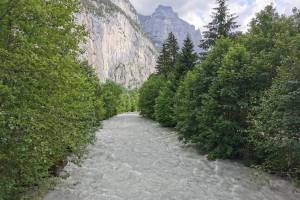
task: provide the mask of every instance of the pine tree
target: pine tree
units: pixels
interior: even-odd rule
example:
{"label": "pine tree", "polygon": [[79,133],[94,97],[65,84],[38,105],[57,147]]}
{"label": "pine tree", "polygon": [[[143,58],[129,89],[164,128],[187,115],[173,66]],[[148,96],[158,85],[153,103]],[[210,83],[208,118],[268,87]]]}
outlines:
{"label": "pine tree", "polygon": [[157,61],[157,72],[158,74],[162,74],[167,77],[174,72],[176,63],[176,61],[179,49],[177,40],[173,33],[171,32],[168,37],[164,44],[163,43],[162,49]]}
{"label": "pine tree", "polygon": [[193,69],[196,63],[198,58],[197,54],[194,50],[194,46],[189,36],[186,36],[188,37],[184,40],[184,44],[182,49],[178,56],[178,59],[176,67],[176,78],[177,80],[181,80],[186,74],[189,71]]}
{"label": "pine tree", "polygon": [[177,40],[175,36],[172,32],[170,32],[168,38],[166,42],[166,46],[170,61],[170,67],[172,71],[175,68],[176,60],[178,53],[179,49]]}
{"label": "pine tree", "polygon": [[229,11],[228,7],[226,4],[227,0],[217,0],[218,7],[214,8],[215,12],[214,11],[212,15],[213,19],[206,27],[208,30],[203,32],[203,39],[199,42],[201,42],[199,46],[201,48],[206,51],[210,49],[215,44],[216,40],[222,37],[232,37],[236,35],[237,33],[233,31],[235,29],[239,27],[237,24],[236,19],[238,17],[233,14],[230,14]]}
{"label": "pine tree", "polygon": [[165,42],[162,46],[162,49],[159,56],[157,60],[157,64],[156,69],[158,74],[165,74],[167,71],[167,66],[169,65],[168,58],[168,54],[166,46],[166,44]]}

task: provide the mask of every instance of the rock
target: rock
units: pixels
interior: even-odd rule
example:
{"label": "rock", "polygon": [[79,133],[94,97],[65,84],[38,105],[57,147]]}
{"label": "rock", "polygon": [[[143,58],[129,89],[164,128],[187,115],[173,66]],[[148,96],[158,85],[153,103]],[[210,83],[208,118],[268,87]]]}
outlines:
{"label": "rock", "polygon": [[157,49],[150,40],[139,25],[138,16],[135,10],[128,0],[81,0],[83,7],[82,11],[77,16],[78,23],[85,25],[89,34],[87,41],[82,47],[86,50],[83,56],[89,63],[95,67],[97,74],[102,82],[104,82],[109,79],[114,81],[130,89],[139,87],[155,70],[157,53]]}
{"label": "rock", "polygon": [[162,43],[167,39],[169,33],[172,31],[178,40],[180,47],[183,47],[183,42],[187,35],[189,34],[195,46],[195,50],[198,52],[201,52],[201,50],[198,46],[201,39],[201,34],[200,29],[196,30],[195,26],[191,25],[187,22],[179,18],[177,13],[173,11],[172,7],[160,5],[151,16],[147,16],[139,15],[139,19],[142,26],[145,32],[149,34],[150,37],[158,48],[162,47]]}

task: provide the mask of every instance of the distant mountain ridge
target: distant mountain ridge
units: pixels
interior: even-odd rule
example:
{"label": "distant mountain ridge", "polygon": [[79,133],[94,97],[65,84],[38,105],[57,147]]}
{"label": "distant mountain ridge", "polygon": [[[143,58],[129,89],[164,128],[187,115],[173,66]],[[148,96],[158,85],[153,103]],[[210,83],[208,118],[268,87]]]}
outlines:
{"label": "distant mountain ridge", "polygon": [[170,32],[173,32],[178,41],[181,48],[184,40],[188,34],[191,38],[195,46],[195,51],[200,52],[201,50],[198,45],[201,39],[201,33],[199,29],[197,30],[194,25],[192,25],[185,21],[181,19],[178,15],[173,9],[172,7],[168,6],[159,5],[155,12],[150,16],[139,15],[139,20],[144,30],[150,37],[157,48],[161,48],[162,44],[165,40]]}

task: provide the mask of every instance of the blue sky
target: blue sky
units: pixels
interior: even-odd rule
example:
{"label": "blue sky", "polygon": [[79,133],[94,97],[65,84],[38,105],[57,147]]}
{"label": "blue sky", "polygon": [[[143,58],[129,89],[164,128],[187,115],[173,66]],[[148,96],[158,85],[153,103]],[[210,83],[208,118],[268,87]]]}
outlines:
{"label": "blue sky", "polygon": [[[178,12],[180,17],[199,28],[203,31],[203,26],[207,24],[211,20],[210,15],[212,8],[215,7],[215,0],[130,0],[139,13],[146,15],[152,14],[155,9],[159,4],[172,6],[176,12]],[[292,8],[295,7],[300,8],[300,0],[229,0],[228,3],[230,10],[238,15],[239,15],[238,21],[241,26],[241,30],[247,30],[247,25],[257,12],[264,8],[267,5],[273,3],[280,13],[284,13],[287,14],[291,13]]]}

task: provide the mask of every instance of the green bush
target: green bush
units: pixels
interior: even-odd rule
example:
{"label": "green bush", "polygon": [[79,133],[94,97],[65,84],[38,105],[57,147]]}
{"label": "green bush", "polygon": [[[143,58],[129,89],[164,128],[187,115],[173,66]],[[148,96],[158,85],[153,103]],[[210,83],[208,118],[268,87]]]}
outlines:
{"label": "green bush", "polygon": [[18,54],[12,54],[8,56],[0,52],[1,59],[5,56],[4,62],[0,63],[0,80],[2,80],[1,87],[5,89],[1,92],[0,133],[1,140],[0,145],[0,164],[1,162],[0,179],[1,186],[0,197],[3,199],[17,199],[18,197],[14,196],[28,187],[35,185],[39,183],[49,176],[50,168],[56,165],[68,155],[79,150],[93,139],[95,128],[99,126],[99,123],[102,118],[103,106],[102,102],[97,97],[98,80],[87,66],[75,62],[65,56],[60,58],[57,62],[43,58],[26,58],[26,55]]}
{"label": "green bush", "polygon": [[198,114],[197,119],[199,131],[194,142],[198,143],[200,148],[209,154],[209,158],[232,158],[240,155],[240,151],[244,146],[246,142],[245,129],[247,125],[248,110],[250,109],[250,102],[252,93],[256,91],[256,88],[253,88],[253,82],[255,74],[255,68],[249,67],[250,58],[249,54],[244,47],[238,45],[230,48],[224,58],[215,78],[211,83],[209,88],[202,101],[203,106]]}
{"label": "green bush", "polygon": [[105,111],[105,119],[107,119],[117,114],[118,114],[118,105],[119,107],[121,97],[123,92],[123,88],[119,85],[111,81],[107,81],[106,83],[102,85],[101,94],[102,99],[104,103]]}
{"label": "green bush", "polygon": [[139,94],[139,108],[141,112],[142,115],[146,117],[151,119],[155,119],[154,112],[155,114],[155,101],[158,96],[159,96],[160,92],[161,89],[164,84],[162,80],[162,77],[158,75],[151,75],[148,80],[149,81],[146,81],[140,89]]}
{"label": "green bush", "polygon": [[133,112],[138,111],[138,91],[136,90],[127,90],[125,88],[120,98],[120,101],[118,107],[118,113]]}
{"label": "green bush", "polygon": [[197,82],[196,79],[198,71],[198,67],[188,73],[184,80],[180,83],[175,96],[174,109],[176,121],[177,123],[176,128],[178,131],[180,135],[179,139],[184,141],[186,142],[191,141],[192,138],[197,131],[197,125],[195,107],[196,109],[196,102],[195,100],[196,94],[194,90],[196,87]]}
{"label": "green bush", "polygon": [[159,96],[155,99],[154,114],[155,120],[162,124],[163,126],[170,127],[174,127],[176,124],[174,110],[174,99],[175,93],[173,89],[172,88],[172,82],[168,82],[160,91],[160,92]]}
{"label": "green bush", "polygon": [[300,120],[300,58],[300,49],[296,47],[299,43],[300,36],[297,40],[293,42],[290,54],[291,55],[284,63],[279,72],[279,74],[271,88],[265,94],[262,99],[262,102],[256,110],[256,115],[252,119],[252,127],[249,129],[250,133],[250,138],[249,138],[251,146],[255,151],[255,158],[256,164],[261,165],[266,170],[270,172],[285,176],[291,176],[300,179],[300,144],[299,140]]}
{"label": "green bush", "polygon": [[192,71],[188,73],[184,80],[181,82],[177,91],[175,102],[175,114],[177,121],[177,127],[180,133],[180,137],[187,142],[199,142],[198,135],[200,133],[199,128],[199,122],[198,116],[204,111],[202,110],[203,104],[203,100],[206,96],[209,90],[210,85],[214,80],[217,75],[217,71],[221,65],[225,55],[228,51],[233,42],[228,39],[222,39],[224,40],[219,40],[214,48],[209,54],[205,60]]}
{"label": "green bush", "polygon": [[85,35],[83,27],[76,25],[74,13],[78,11],[78,2],[73,0],[57,1],[3,1],[0,5],[0,136],[0,200],[15,200],[20,198],[21,194],[31,187],[37,186],[54,173],[56,166],[61,164],[68,155],[78,152],[94,139],[94,132],[100,125],[100,120],[104,119],[105,105],[102,100],[103,92],[93,69],[85,63],[81,63],[77,59],[80,53],[79,44],[83,39]]}

